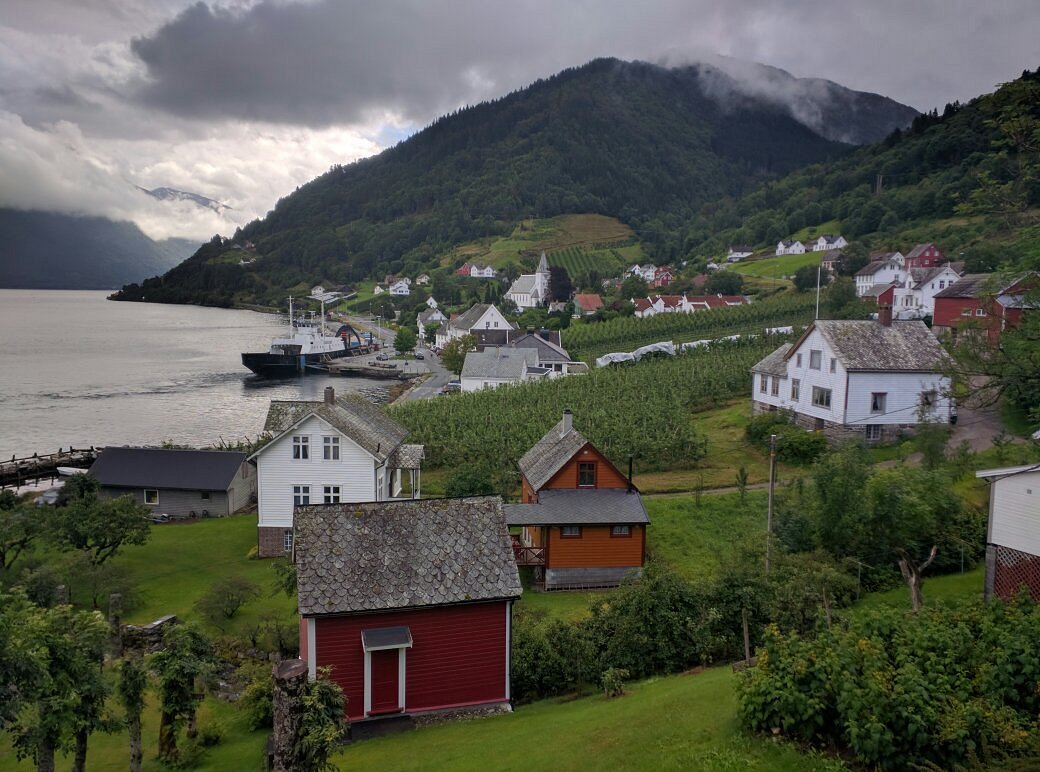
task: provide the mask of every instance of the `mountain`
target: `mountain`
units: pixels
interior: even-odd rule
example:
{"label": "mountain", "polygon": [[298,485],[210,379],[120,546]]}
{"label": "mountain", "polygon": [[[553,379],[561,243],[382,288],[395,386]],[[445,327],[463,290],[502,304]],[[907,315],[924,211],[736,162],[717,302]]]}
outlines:
{"label": "mountain", "polygon": [[47,212],[0,209],[0,288],[109,289],[169,269],[197,249],[199,243],[173,238],[156,243],[131,223],[113,221],[100,217],[80,217]]}
{"label": "mountain", "polygon": [[219,213],[231,209],[231,207],[199,194],[179,190],[167,187],[160,187],[152,189],[138,188],[145,193],[160,201],[189,201],[202,208],[207,208]]}
{"label": "mountain", "polygon": [[964,104],[955,103],[915,118],[906,130],[892,132],[885,140],[821,165],[810,165],[745,195],[710,203],[680,228],[675,236],[703,257],[724,253],[728,244],[753,244],[764,248],[805,229],[838,233],[868,249],[908,249],[918,242],[936,241],[948,255],[966,258],[970,271],[989,271],[1002,265],[1040,268],[1040,68]]}
{"label": "mountain", "polygon": [[[241,229],[228,245],[216,239],[162,278],[125,288],[116,298],[173,302],[277,302],[287,288],[324,280],[342,283],[391,272],[419,272],[437,265],[441,256],[461,242],[507,233],[523,218],[575,213],[601,214],[620,218],[662,261],[679,255],[670,235],[709,201],[748,192],[761,183],[809,163],[839,158],[850,146],[824,138],[793,117],[789,105],[719,86],[729,81],[711,66],[667,67],[602,58],[542,81],[493,102],[480,104],[443,117],[416,135],[372,158],[333,168],[280,201],[268,216]],[[253,242],[258,260],[246,269],[229,253],[230,246]],[[886,103],[877,108],[896,121]]]}

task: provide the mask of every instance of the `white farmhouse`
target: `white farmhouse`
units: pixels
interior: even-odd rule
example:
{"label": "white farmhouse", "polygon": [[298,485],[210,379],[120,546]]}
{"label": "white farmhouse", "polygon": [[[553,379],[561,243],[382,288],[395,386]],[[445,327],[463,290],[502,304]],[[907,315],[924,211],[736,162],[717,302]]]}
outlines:
{"label": "white farmhouse", "polygon": [[385,501],[400,497],[403,489],[402,472],[409,472],[411,498],[419,498],[419,472],[424,446],[403,444],[408,430],[358,393],[336,398],[333,387],[326,387],[323,401],[272,401],[264,429],[274,437],[249,458],[257,466],[258,523],[258,550],[261,557],[279,556],[292,550],[294,507],[301,505]]}
{"label": "white farmhouse", "polygon": [[933,268],[912,268],[907,271],[907,278],[902,284],[894,288],[892,301],[894,317],[898,319],[917,319],[932,315],[934,311],[936,294],[956,283],[962,276],[947,262],[941,266]]}
{"label": "white farmhouse", "polygon": [[793,241],[781,240],[778,244],[775,254],[778,256],[792,254],[803,254],[807,251],[805,245],[800,241],[795,240]]}
{"label": "white farmhouse", "polygon": [[902,256],[897,253],[889,253],[884,256],[869,263],[858,271],[855,275],[855,285],[858,298],[867,295],[869,290],[876,285],[884,285],[896,283],[901,284],[906,280],[908,274],[902,263]]}
{"label": "white farmhouse", "polygon": [[751,256],[753,253],[753,248],[749,245],[730,245],[726,256],[728,262],[737,262],[743,258]]}
{"label": "white farmhouse", "polygon": [[655,265],[649,263],[645,265],[635,264],[627,269],[626,275],[631,276],[637,276],[641,278],[649,284],[653,283],[656,277],[657,269]]}
{"label": "white farmhouse", "polygon": [[507,346],[487,347],[482,351],[469,352],[466,356],[460,376],[461,390],[467,392],[496,388],[500,386],[547,376],[548,371],[538,366],[538,353],[535,349],[523,348],[519,349]]}
{"label": "white farmhouse", "polygon": [[546,305],[549,298],[549,290],[550,272],[544,251],[534,274],[524,275],[519,276],[512,284],[506,296],[522,311],[527,309]]}
{"label": "white farmhouse", "polygon": [[1040,463],[1028,465],[977,471],[976,476],[990,482],[990,494],[986,557],[985,596],[987,600],[996,597],[1009,601],[1024,587],[1036,602],[1040,599]]}
{"label": "white farmhouse", "polygon": [[821,430],[833,439],[857,437],[871,441],[892,439],[902,430],[911,429],[922,421],[948,423],[951,415],[950,378],[941,372],[948,357],[923,321],[898,321],[887,325],[874,321],[844,320],[816,320],[794,344],[785,344],[753,366],[753,413],[780,410],[790,411],[796,423],[806,429]]}
{"label": "white farmhouse", "polygon": [[417,330],[418,336],[421,341],[425,341],[427,330],[432,324],[438,324],[443,325],[447,321],[447,317],[435,306],[426,309],[417,315]]}
{"label": "white farmhouse", "polygon": [[442,347],[452,340],[471,334],[478,330],[512,330],[516,327],[506,319],[499,309],[494,304],[476,304],[463,314],[445,323],[436,332],[436,346]]}
{"label": "white farmhouse", "polygon": [[401,279],[390,285],[388,290],[391,296],[410,296],[410,279]]}
{"label": "white farmhouse", "polygon": [[484,278],[491,279],[496,278],[497,272],[495,268],[490,265],[482,265],[474,263],[470,265],[469,277],[474,278]]}
{"label": "white farmhouse", "polygon": [[828,234],[824,234],[811,242],[811,247],[813,252],[823,251],[827,251],[844,248],[849,245],[847,241],[842,235],[835,236]]}

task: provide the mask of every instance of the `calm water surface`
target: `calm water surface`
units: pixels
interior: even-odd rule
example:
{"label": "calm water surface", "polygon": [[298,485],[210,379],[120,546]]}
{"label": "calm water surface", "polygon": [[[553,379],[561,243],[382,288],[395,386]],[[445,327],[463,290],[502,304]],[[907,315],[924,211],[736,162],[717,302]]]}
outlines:
{"label": "calm water surface", "polygon": [[376,382],[319,375],[283,380],[265,380],[253,375],[240,364],[240,352],[267,350],[271,338],[286,328],[282,318],[249,311],[106,301],[104,291],[0,290],[0,458],[57,451],[58,447],[174,443],[200,446],[255,437],[261,431],[271,399],[320,399],[324,386],[333,384],[338,391],[360,390],[377,400],[386,400],[386,388]]}

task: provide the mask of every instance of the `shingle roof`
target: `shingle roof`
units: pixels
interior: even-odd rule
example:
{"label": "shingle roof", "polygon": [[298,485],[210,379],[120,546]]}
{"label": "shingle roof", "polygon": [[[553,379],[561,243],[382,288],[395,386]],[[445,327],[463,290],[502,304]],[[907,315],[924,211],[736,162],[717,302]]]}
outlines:
{"label": "shingle roof", "polygon": [[953,298],[986,296],[999,289],[995,284],[994,274],[983,274],[967,274],[961,277],[957,282],[936,294],[934,297]]}
{"label": "shingle roof", "polygon": [[909,260],[914,259],[920,256],[930,247],[935,245],[931,243],[925,243],[921,244],[918,244],[904,256]]}
{"label": "shingle roof", "polygon": [[227,491],[246,457],[247,453],[232,451],[113,447],[103,449],[88,472],[102,485],[114,487]]}
{"label": "shingle roof", "polygon": [[568,352],[560,346],[551,341],[547,340],[535,333],[527,333],[511,340],[508,346],[519,349],[528,349],[536,351],[539,363],[548,362],[567,362],[572,361]]}
{"label": "shingle roof", "polygon": [[752,372],[763,373],[779,377],[787,377],[787,369],[786,354],[793,347],[793,343],[785,343],[754,365],[751,369]]}
{"label": "shingle roof", "polygon": [[424,326],[429,323],[434,316],[438,317],[437,321],[440,321],[444,319],[443,313],[437,308],[428,308],[418,314],[418,321],[422,323]]}
{"label": "shingle roof", "polygon": [[861,297],[878,297],[894,285],[891,281],[888,283],[877,283],[864,290]]}
{"label": "shingle roof", "polygon": [[584,311],[594,311],[604,306],[602,298],[599,294],[591,293],[578,293],[574,295],[574,302]]}
{"label": "shingle roof", "polygon": [[[818,330],[846,369],[865,371],[901,371],[934,372],[947,362],[948,357],[933,334],[922,321],[895,321],[889,326],[868,320],[816,320],[806,333],[813,328]],[[790,359],[793,350],[786,355]]]}
{"label": "shingle roof", "polygon": [[[348,437],[381,462],[385,461],[409,433],[407,428],[391,418],[378,407],[360,394],[352,393],[335,399],[333,405],[322,401],[271,401],[264,429],[277,437],[309,415],[317,416]],[[269,443],[253,455],[261,453],[271,444]]]}
{"label": "shingle roof", "polygon": [[507,294],[530,294],[534,291],[536,278],[534,274],[528,275],[521,275],[513,282],[509,289]]}
{"label": "shingle roof", "polygon": [[394,469],[419,469],[424,455],[424,446],[416,444],[400,444],[388,457],[386,463],[387,467]]}
{"label": "shingle roof", "polygon": [[420,607],[521,596],[521,586],[499,497],[475,497],[459,499],[435,499],[296,507],[294,549],[297,568],[299,613],[308,616]]}
{"label": "shingle roof", "polygon": [[650,522],[639,492],[622,489],[547,489],[539,492],[539,503],[504,505],[506,524],[510,526],[628,524],[646,524]]}
{"label": "shingle roof", "polygon": [[871,262],[857,271],[855,276],[871,276],[889,265],[889,261],[886,259],[880,259]]}
{"label": "shingle roof", "polygon": [[466,355],[460,378],[521,378],[526,368],[538,365],[538,351],[528,348],[518,349],[506,346],[484,348],[483,352],[471,352]]}
{"label": "shingle roof", "polygon": [[546,483],[588,442],[573,426],[567,431],[563,430],[570,417],[565,417],[544,435],[520,460],[518,465],[521,472],[535,490],[539,490]]}
{"label": "shingle roof", "polygon": [[468,310],[450,322],[451,327],[468,332],[491,307],[491,304],[476,304]]}

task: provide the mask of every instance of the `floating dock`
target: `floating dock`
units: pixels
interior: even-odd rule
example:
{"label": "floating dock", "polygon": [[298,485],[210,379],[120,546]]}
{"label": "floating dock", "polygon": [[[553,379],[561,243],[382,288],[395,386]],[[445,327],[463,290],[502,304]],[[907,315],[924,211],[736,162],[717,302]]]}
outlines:
{"label": "floating dock", "polygon": [[61,449],[55,453],[19,458],[13,457],[8,461],[0,462],[0,487],[16,487],[30,481],[59,476],[58,467],[89,468],[97,457],[98,451],[92,447],[88,449],[76,449],[71,447],[67,450]]}

